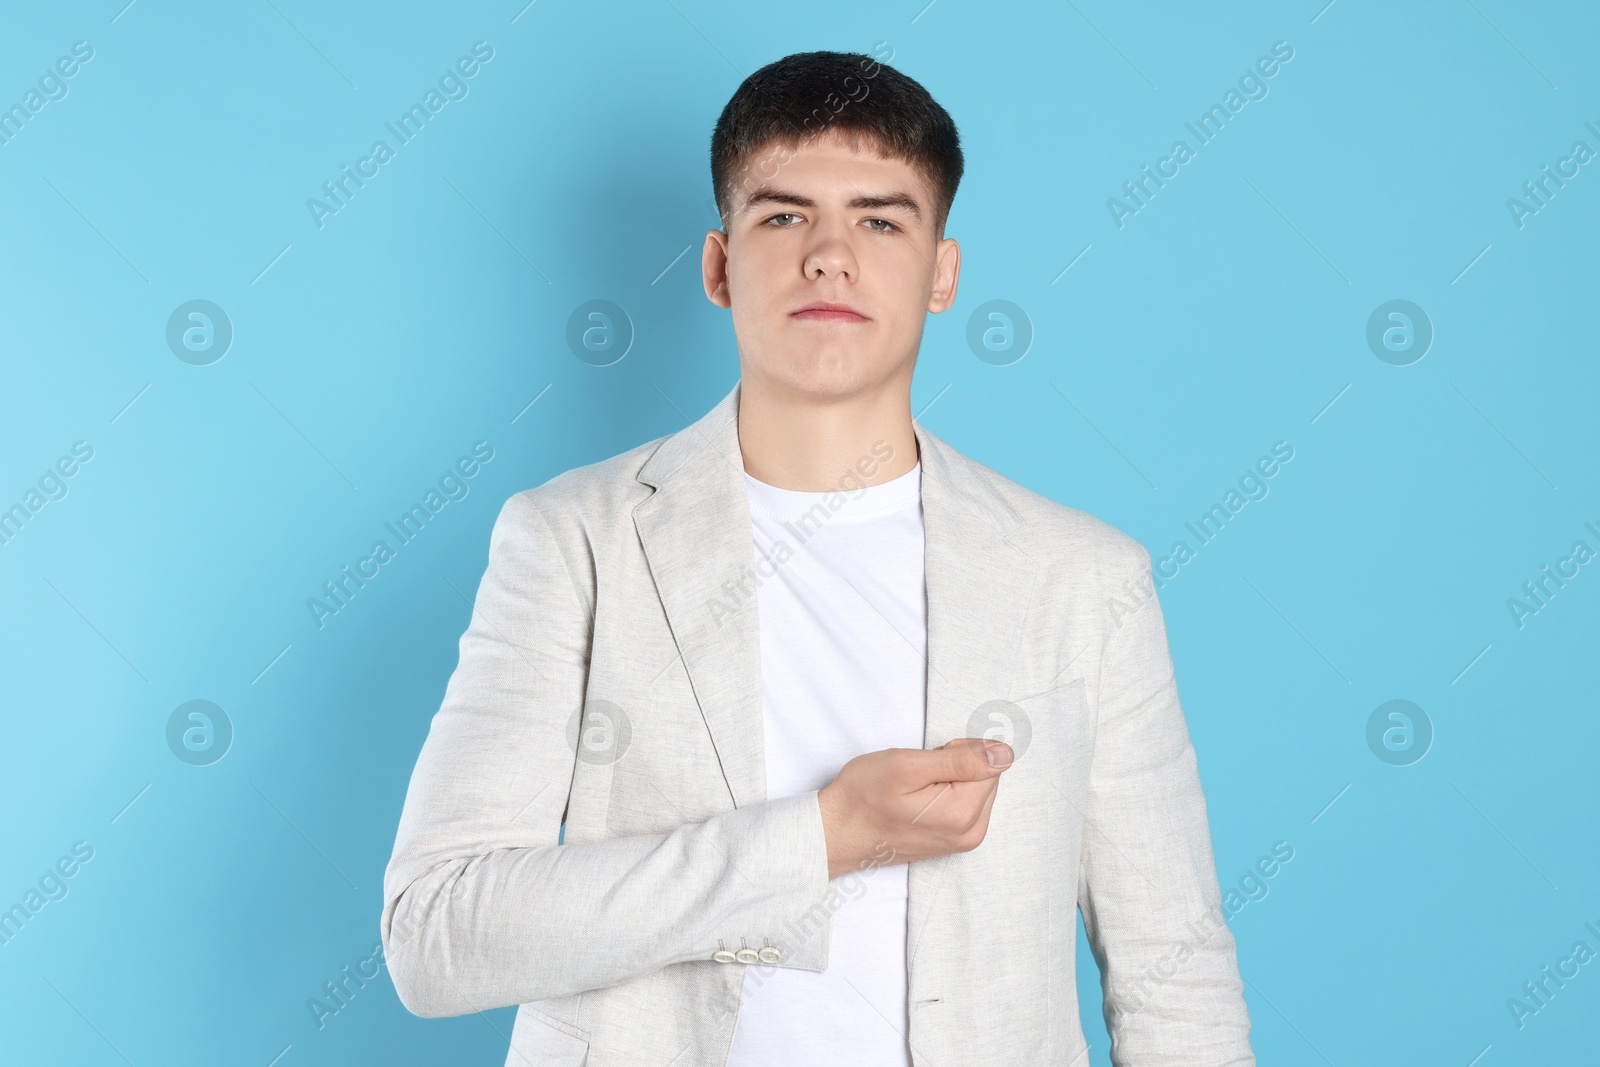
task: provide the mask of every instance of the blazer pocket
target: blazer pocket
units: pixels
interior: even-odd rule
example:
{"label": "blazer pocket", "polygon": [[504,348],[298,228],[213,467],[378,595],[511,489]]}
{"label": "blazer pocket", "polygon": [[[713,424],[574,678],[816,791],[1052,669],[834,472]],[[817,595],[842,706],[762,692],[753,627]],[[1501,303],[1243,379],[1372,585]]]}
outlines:
{"label": "blazer pocket", "polygon": [[590,1042],[575,1028],[550,1018],[525,1005],[519,1007],[510,1041],[511,1061],[537,1067],[584,1067]]}

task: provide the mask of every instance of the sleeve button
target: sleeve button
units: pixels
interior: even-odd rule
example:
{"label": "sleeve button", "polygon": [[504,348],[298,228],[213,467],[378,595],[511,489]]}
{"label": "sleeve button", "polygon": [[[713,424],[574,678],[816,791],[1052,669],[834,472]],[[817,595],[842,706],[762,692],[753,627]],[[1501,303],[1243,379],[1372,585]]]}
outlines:
{"label": "sleeve button", "polygon": [[730,963],[735,961],[736,957],[736,953],[726,950],[720,950],[713,953],[712,958],[714,961],[722,963]]}
{"label": "sleeve button", "polygon": [[746,964],[758,962],[759,956],[756,950],[751,948],[743,948],[734,954],[736,960]]}

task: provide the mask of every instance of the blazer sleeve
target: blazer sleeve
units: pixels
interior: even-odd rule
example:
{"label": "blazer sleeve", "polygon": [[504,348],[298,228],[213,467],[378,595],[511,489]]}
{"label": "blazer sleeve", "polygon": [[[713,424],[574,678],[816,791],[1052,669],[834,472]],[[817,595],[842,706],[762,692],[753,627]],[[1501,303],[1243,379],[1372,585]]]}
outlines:
{"label": "blazer sleeve", "polygon": [[576,760],[568,723],[584,700],[591,636],[590,611],[568,570],[555,535],[529,490],[509,498],[494,522],[487,565],[453,673],[413,771],[385,880],[380,936],[393,983],[405,1008],[424,1017],[450,1016],[559,997],[617,984],[674,964],[709,960],[720,947],[773,945],[783,953],[775,965],[820,971],[826,967],[835,901],[816,790],[747,806],[663,833],[557,845]]}
{"label": "blazer sleeve", "polygon": [[[1113,615],[1100,669],[1097,733],[1090,771],[1079,893],[1086,933],[1102,972],[1103,1008],[1112,1043],[1112,1063],[1121,1067],[1254,1067],[1250,1028],[1233,938],[1222,910],[1205,806],[1194,753],[1179,700],[1161,608],[1152,581],[1148,551],[1137,545],[1136,562],[1123,570],[1148,597]],[[1127,589],[1118,575],[1107,587]]]}

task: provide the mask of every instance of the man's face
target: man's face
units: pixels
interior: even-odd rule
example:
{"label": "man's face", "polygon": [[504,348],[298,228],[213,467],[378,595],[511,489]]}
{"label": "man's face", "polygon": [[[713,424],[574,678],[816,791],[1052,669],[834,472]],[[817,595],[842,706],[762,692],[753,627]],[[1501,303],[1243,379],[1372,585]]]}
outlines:
{"label": "man's face", "polygon": [[[703,280],[709,300],[731,309],[743,376],[759,378],[769,388],[823,398],[848,396],[910,381],[927,312],[940,313],[954,302],[959,270],[959,249],[955,240],[935,238],[932,192],[910,164],[851,149],[842,139],[826,132],[790,150],[775,145],[757,154],[735,182],[727,231],[709,230],[703,253]],[[848,312],[809,310],[820,304],[844,306]]]}

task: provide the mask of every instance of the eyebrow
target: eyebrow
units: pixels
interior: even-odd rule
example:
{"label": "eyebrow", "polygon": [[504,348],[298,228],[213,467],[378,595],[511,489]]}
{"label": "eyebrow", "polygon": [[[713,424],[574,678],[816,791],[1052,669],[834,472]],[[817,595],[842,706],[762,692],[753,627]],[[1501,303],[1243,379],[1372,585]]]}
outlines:
{"label": "eyebrow", "polygon": [[[899,208],[907,211],[920,223],[923,217],[921,209],[916,199],[903,191],[871,196],[857,196],[848,201],[845,206],[852,209],[874,209]],[[812,208],[817,206],[815,201],[792,191],[770,186],[761,186],[748,197],[742,207],[745,212],[759,204],[766,203]]]}

